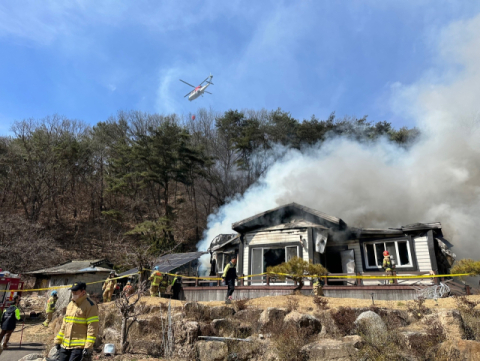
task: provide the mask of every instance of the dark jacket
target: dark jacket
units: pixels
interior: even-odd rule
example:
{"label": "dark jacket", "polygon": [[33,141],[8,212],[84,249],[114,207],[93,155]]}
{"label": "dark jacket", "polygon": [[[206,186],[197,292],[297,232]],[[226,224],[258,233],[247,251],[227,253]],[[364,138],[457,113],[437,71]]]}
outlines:
{"label": "dark jacket", "polygon": [[215,259],[211,259],[210,261],[211,265],[210,276],[216,276],[216,261]]}
{"label": "dark jacket", "polygon": [[237,279],[236,266],[234,266],[232,262],[229,262],[225,267],[224,272],[222,276],[223,280],[224,278],[226,283],[227,282]]}
{"label": "dark jacket", "polygon": [[17,320],[20,320],[20,311],[15,305],[11,305],[11,306],[4,310],[1,321],[1,329],[7,331],[13,331],[16,327]]}

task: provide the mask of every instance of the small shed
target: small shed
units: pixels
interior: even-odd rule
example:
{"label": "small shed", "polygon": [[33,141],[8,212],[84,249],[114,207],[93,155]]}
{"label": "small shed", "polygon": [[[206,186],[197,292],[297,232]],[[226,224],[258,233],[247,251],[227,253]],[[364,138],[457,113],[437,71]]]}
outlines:
{"label": "small shed", "polygon": [[[99,282],[105,280],[113,269],[113,265],[106,259],[97,259],[95,260],[72,260],[51,268],[42,269],[25,273],[25,274],[36,278],[34,288],[43,288],[67,285],[77,282],[83,282],[87,283],[87,290],[88,294],[100,294],[102,291],[102,282]],[[91,281],[96,283],[88,285]]]}

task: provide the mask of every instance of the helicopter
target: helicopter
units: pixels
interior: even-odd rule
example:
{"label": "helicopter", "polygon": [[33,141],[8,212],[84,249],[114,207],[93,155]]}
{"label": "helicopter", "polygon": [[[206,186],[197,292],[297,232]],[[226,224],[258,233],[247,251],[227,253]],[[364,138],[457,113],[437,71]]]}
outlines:
{"label": "helicopter", "polygon": [[[194,89],[185,95],[184,97],[188,97],[189,101],[192,101],[205,93],[211,94],[213,94],[205,90],[210,85],[214,85],[211,81],[212,77],[214,76],[210,74],[206,79],[197,86],[196,87],[186,82],[181,79],[178,79],[182,82],[194,88]],[[207,85],[201,85],[205,83],[206,81]]]}

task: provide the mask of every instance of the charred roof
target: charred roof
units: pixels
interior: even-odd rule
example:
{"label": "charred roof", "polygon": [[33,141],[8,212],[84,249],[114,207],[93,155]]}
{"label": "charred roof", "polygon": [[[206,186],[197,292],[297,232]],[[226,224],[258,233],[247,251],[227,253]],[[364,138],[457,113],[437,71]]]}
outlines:
{"label": "charred roof", "polygon": [[255,215],[235,223],[232,224],[232,229],[240,233],[243,233],[255,230],[260,228],[271,227],[292,222],[292,220],[301,219],[315,224],[320,226],[338,231],[347,229],[346,223],[341,219],[301,205],[296,203],[290,203]]}

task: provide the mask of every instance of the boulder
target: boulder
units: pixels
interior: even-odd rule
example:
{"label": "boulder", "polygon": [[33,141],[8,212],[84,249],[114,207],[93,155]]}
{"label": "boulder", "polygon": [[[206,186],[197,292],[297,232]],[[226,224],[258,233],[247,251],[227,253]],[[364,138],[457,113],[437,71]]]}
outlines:
{"label": "boulder", "polygon": [[217,341],[199,341],[196,345],[196,350],[199,361],[223,361],[227,359],[228,353],[228,349],[227,345],[223,342]]}
{"label": "boulder", "polygon": [[262,330],[267,330],[271,328],[281,327],[283,323],[286,313],[287,315],[286,309],[269,307],[262,312],[259,319],[259,322]]}
{"label": "boulder", "polygon": [[437,313],[425,316],[421,323],[427,326],[432,324],[433,322],[438,321],[443,328],[447,340],[456,340],[465,338],[464,330],[463,325],[462,318],[458,310],[445,310]]}
{"label": "boulder", "polygon": [[216,335],[223,337],[229,337],[236,336],[236,331],[238,331],[239,327],[239,321],[234,320],[222,319],[216,319],[211,322],[211,325],[214,330]]}
{"label": "boulder", "polygon": [[184,306],[183,310],[186,316],[189,317],[193,317],[197,320],[202,320],[209,319],[210,317],[210,308],[196,302],[187,302]]}
{"label": "boulder", "polygon": [[253,323],[258,321],[260,316],[263,311],[259,309],[251,308],[243,310],[242,310],[235,313],[233,317],[238,320],[245,322],[248,322]]}
{"label": "boulder", "polygon": [[186,344],[184,343],[190,344],[194,342],[198,339],[200,328],[199,323],[194,321],[187,322],[179,322],[174,325],[175,333],[175,343],[178,344]]}
{"label": "boulder", "polygon": [[417,347],[420,344],[428,344],[430,336],[429,336],[427,332],[421,331],[402,331],[404,332],[400,332],[400,333],[403,337],[405,341],[405,345],[410,349]]}
{"label": "boulder", "polygon": [[185,313],[189,314],[187,313],[193,312],[199,310],[204,310],[205,308],[206,307],[202,304],[195,302],[188,302],[184,304],[183,308]]}
{"label": "boulder", "polygon": [[233,315],[235,313],[234,309],[226,306],[218,306],[210,308],[210,315],[211,319],[217,319],[226,318]]}
{"label": "boulder", "polygon": [[378,341],[384,336],[385,336],[387,332],[387,328],[381,317],[373,311],[367,311],[360,314],[357,318],[354,323],[358,330],[367,337],[371,338],[373,342]]}
{"label": "boulder", "polygon": [[321,324],[319,320],[313,316],[308,314],[303,314],[296,311],[291,311],[284,319],[284,324],[293,324],[300,328],[310,329],[311,330],[310,334],[314,334],[321,331]]}
{"label": "boulder", "polygon": [[315,361],[325,360],[348,361],[354,359],[358,351],[355,346],[361,344],[361,338],[358,336],[347,336],[340,340],[332,339],[324,339],[305,345],[300,352],[304,360]]}
{"label": "boulder", "polygon": [[442,343],[436,346],[430,350],[427,354],[427,360],[435,360],[439,359],[444,360],[467,361],[480,361],[480,342],[467,340],[462,340],[459,339],[455,340],[449,340]]}
{"label": "boulder", "polygon": [[341,333],[332,315],[333,310],[322,310],[322,311],[315,313],[315,317],[321,322],[322,328],[319,337],[324,338],[336,338],[340,337]]}

